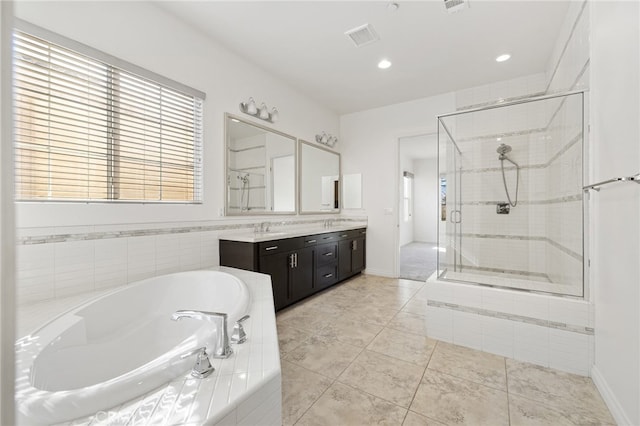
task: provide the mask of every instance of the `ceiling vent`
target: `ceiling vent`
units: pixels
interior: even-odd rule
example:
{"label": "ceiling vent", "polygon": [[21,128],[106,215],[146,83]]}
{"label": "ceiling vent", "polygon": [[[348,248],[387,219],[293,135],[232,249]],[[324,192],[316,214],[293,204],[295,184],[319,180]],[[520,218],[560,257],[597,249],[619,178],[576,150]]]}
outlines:
{"label": "ceiling vent", "polygon": [[372,43],[380,39],[379,38],[372,26],[369,24],[365,24],[359,27],[346,31],[345,33],[354,43],[357,47],[361,47]]}
{"label": "ceiling vent", "polygon": [[468,2],[467,0],[444,0],[445,7],[448,13],[454,13],[467,8],[469,7]]}

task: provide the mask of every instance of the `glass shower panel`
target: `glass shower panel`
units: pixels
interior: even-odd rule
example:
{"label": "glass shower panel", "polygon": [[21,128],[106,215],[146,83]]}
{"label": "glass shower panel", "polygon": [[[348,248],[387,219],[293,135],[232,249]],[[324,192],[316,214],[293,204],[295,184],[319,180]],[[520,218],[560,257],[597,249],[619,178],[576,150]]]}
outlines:
{"label": "glass shower panel", "polygon": [[556,95],[502,104],[444,115],[438,118],[440,178],[446,177],[446,225],[441,222],[439,239],[441,252],[439,259],[439,277],[443,279],[578,296],[583,296],[583,126],[583,94],[579,92],[566,95]]}
{"label": "glass shower panel", "polygon": [[440,204],[438,250],[438,276],[443,276],[450,270],[457,270],[461,259],[461,240],[462,236],[460,229],[462,213],[461,208],[461,161],[460,154],[455,142],[450,135],[451,130],[443,123],[439,121],[438,126],[439,141],[440,195]]}

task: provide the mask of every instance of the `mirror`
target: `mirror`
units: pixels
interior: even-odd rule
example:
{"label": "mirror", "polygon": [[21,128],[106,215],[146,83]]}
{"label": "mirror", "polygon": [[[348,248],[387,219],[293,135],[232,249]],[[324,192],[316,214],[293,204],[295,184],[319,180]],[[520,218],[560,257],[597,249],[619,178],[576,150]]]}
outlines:
{"label": "mirror", "polygon": [[343,175],[343,209],[362,209],[362,178],[361,174],[349,174],[347,175]]}
{"label": "mirror", "polygon": [[299,165],[300,213],[335,213],[340,211],[340,187],[339,183],[340,171],[340,154],[301,140],[299,148]]}
{"label": "mirror", "polygon": [[225,114],[226,149],[226,215],[294,214],[296,210],[296,138],[243,120],[230,114]]}

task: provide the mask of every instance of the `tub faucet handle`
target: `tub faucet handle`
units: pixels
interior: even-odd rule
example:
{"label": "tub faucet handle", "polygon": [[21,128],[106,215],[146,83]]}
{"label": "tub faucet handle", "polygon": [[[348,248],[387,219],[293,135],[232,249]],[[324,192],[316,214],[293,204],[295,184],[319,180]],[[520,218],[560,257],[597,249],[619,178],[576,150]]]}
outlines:
{"label": "tub faucet handle", "polygon": [[245,342],[247,338],[242,323],[246,320],[250,318],[250,315],[246,315],[236,321],[232,334],[231,338],[231,342],[234,343],[241,344]]}
{"label": "tub faucet handle", "polygon": [[183,359],[193,355],[197,355],[196,362],[191,372],[191,376],[195,377],[200,379],[205,378],[215,371],[214,367],[212,366],[208,355],[206,351],[206,347],[200,347],[184,354],[179,358]]}

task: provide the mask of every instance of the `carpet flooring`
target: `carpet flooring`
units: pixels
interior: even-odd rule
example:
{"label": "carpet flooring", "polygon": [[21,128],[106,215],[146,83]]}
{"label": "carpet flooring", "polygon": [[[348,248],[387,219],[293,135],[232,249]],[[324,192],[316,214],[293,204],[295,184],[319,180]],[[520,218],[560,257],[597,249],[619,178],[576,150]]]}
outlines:
{"label": "carpet flooring", "polygon": [[412,242],[401,247],[400,252],[400,278],[418,281],[425,281],[437,268],[437,247],[436,243]]}

